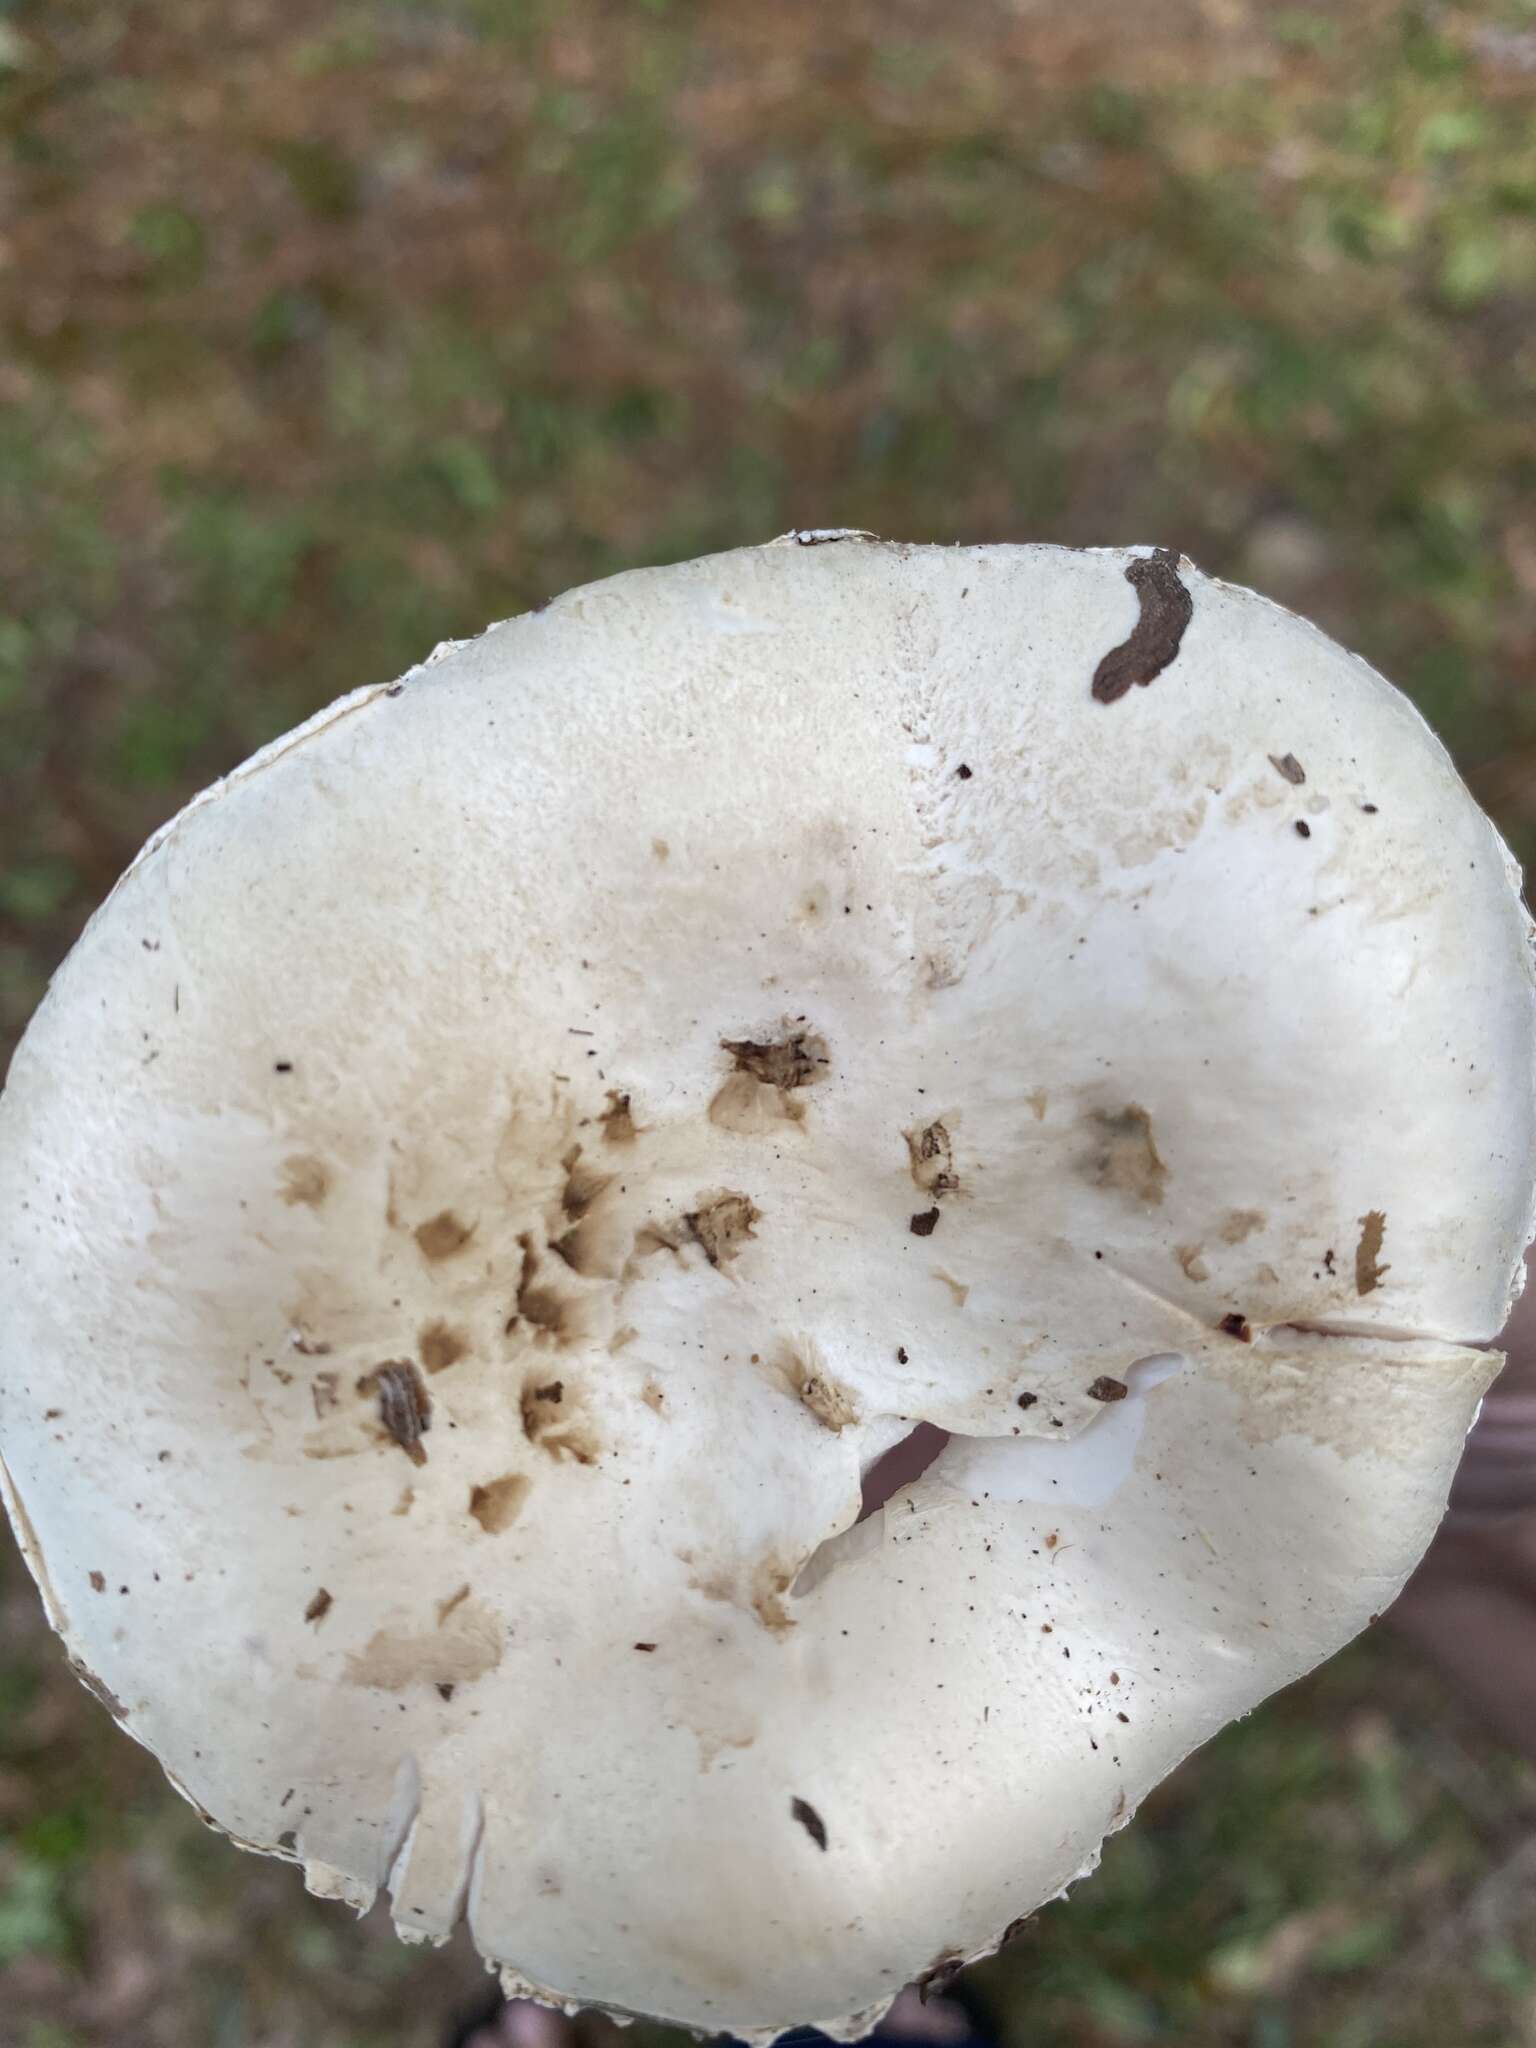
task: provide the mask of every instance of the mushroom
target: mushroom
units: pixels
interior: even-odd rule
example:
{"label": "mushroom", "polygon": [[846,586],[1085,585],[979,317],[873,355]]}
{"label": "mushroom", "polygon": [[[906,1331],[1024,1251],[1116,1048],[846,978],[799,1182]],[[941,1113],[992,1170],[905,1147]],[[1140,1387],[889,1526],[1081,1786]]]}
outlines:
{"label": "mushroom", "polygon": [[[24,1554],[76,1668],[216,1826],[361,1910],[385,1890],[403,1935],[439,1942],[462,1920],[513,1991],[767,2040],[796,2022],[859,2036],[906,1981],[990,1952],[1013,1921],[1092,1870],[1102,1841],[1189,1750],[1335,1650],[1392,1600],[1433,1534],[1532,1235],[1536,1071],[1531,934],[1511,857],[1414,709],[1370,668],[1291,615],[1162,551],[910,547],[821,532],[593,584],[332,706],[203,794],[147,844],[66,961],[16,1055],[0,1110],[0,1481]],[[860,1521],[862,1475],[918,1428],[947,1433],[936,1460]]]}

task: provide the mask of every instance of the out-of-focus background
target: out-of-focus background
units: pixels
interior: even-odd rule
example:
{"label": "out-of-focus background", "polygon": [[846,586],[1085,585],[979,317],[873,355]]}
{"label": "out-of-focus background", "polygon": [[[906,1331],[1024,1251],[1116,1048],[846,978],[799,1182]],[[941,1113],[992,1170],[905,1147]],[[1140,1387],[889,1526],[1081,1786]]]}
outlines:
{"label": "out-of-focus background", "polygon": [[[917,539],[1162,542],[1305,611],[1412,691],[1523,858],[1536,847],[1536,3],[1274,5],[1251,0],[15,0],[0,0],[0,1052],[4,1056],[86,915],[148,831],[199,786],[330,697],[583,579],[821,523]],[[1536,1773],[1499,1749],[1409,1653],[1378,1632],[1190,1762],[1111,1845],[1101,1872],[961,1988],[1004,2047],[1515,2048],[1536,2038]],[[439,2048],[488,1994],[467,1951],[413,1952],[210,1835],[67,1673],[8,1540],[0,1536],[0,2042],[7,2048]]]}

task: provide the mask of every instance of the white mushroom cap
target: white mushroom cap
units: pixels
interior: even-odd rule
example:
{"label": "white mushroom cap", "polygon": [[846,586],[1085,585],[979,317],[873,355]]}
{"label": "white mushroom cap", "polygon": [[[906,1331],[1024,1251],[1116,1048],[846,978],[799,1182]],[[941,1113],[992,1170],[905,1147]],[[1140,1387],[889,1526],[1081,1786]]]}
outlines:
{"label": "white mushroom cap", "polygon": [[[56,977],[0,1100],[0,1478],[54,1626],[125,1724],[217,1825],[361,1908],[386,1887],[403,1933],[439,1939],[462,1917],[513,1987],[765,2039],[799,2021],[856,2036],[911,1976],[990,1951],[1009,1923],[1092,1868],[1101,1840],[1190,1748],[1334,1650],[1395,1596],[1437,1522],[1533,1227],[1534,973],[1515,865],[1415,710],[1368,667],[1275,606],[1150,552],[806,544],[785,541],[592,585],[332,707],[196,801],[145,849]],[[954,1433],[929,1472],[856,1527],[861,1471],[923,1419]]]}

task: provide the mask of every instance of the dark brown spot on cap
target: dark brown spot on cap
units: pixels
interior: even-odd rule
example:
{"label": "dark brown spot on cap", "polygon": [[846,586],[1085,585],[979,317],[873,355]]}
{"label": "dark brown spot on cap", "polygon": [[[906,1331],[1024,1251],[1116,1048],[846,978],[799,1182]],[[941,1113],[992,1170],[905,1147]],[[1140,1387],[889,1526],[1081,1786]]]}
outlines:
{"label": "dark brown spot on cap", "polygon": [[1023,1410],[1027,1410],[1038,1404],[1038,1395],[1032,1392],[1023,1392],[1017,1398],[1017,1406]]}
{"label": "dark brown spot on cap", "polygon": [[440,1319],[421,1329],[418,1341],[423,1365],[429,1374],[436,1374],[448,1369],[464,1357],[468,1349],[467,1339],[459,1332],[452,1329]]}
{"label": "dark brown spot on cap", "polygon": [[415,1228],[414,1235],[423,1256],[430,1262],[436,1263],[451,1257],[462,1251],[474,1234],[475,1225],[465,1223],[451,1210],[445,1210]]}
{"label": "dark brown spot on cap", "polygon": [[412,1360],[392,1360],[385,1362],[358,1381],[359,1392],[376,1392],[379,1403],[379,1419],[388,1436],[405,1451],[415,1465],[425,1465],[427,1453],[421,1440],[432,1426],[432,1399],[420,1372]]}
{"label": "dark brown spot on cap", "polygon": [[791,1799],[791,1815],[806,1831],[818,1848],[825,1852],[828,1845],[827,1833],[824,1823],[816,1810],[809,1802],[797,1796]]}
{"label": "dark brown spot on cap", "polygon": [[721,1041],[722,1048],[732,1055],[737,1070],[777,1088],[788,1090],[807,1086],[821,1078],[829,1063],[827,1047],[824,1040],[814,1033],[796,1032],[777,1042],[742,1041]]}
{"label": "dark brown spot on cap", "polygon": [[1355,1255],[1355,1271],[1357,1294],[1362,1296],[1377,1289],[1391,1265],[1381,1263],[1379,1256],[1384,1240],[1386,1212],[1373,1210],[1360,1218],[1361,1232]]}
{"label": "dark brown spot on cap", "polygon": [[1092,681],[1092,697],[1108,705],[1123,697],[1134,685],[1149,685],[1176,657],[1193,612],[1192,598],[1178,576],[1178,557],[1172,550],[1158,549],[1149,557],[1137,558],[1124,569],[1125,578],[1136,590],[1141,614],[1129,637],[1102,657]]}
{"label": "dark brown spot on cap", "polygon": [[1124,1382],[1106,1375],[1101,1375],[1092,1382],[1087,1389],[1088,1398],[1105,1403],[1113,1403],[1126,1399],[1129,1390]]}
{"label": "dark brown spot on cap", "polygon": [[1282,756],[1268,755],[1270,762],[1281,776],[1292,784],[1298,786],[1306,782],[1306,775],[1302,766],[1293,753],[1287,753]]}
{"label": "dark brown spot on cap", "polygon": [[1239,1312],[1234,1311],[1227,1314],[1221,1320],[1219,1326],[1223,1332],[1245,1343],[1252,1342],[1252,1333],[1251,1326],[1247,1318]]}
{"label": "dark brown spot on cap", "polygon": [[513,1473],[473,1487],[469,1499],[469,1513],[487,1534],[499,1534],[511,1526],[521,1513],[531,1488],[531,1482],[526,1475]]}
{"label": "dark brown spot on cap", "polygon": [[328,1613],[334,1604],[332,1595],[324,1588],[320,1588],[313,1596],[305,1609],[304,1618],[307,1623],[318,1624]]}
{"label": "dark brown spot on cap", "polygon": [[935,1207],[927,1211],[913,1214],[909,1219],[909,1229],[912,1234],[921,1237],[927,1237],[932,1235],[940,1219],[940,1210]]}

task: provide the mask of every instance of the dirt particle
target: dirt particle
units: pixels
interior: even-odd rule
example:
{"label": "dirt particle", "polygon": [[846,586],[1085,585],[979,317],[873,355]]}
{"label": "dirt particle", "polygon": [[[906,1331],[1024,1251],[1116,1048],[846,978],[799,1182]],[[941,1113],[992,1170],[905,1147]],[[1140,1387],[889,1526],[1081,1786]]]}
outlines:
{"label": "dirt particle", "polygon": [[1357,1294],[1362,1296],[1375,1290],[1391,1266],[1381,1262],[1379,1256],[1383,1244],[1387,1213],[1373,1209],[1360,1218],[1361,1232],[1355,1255],[1355,1275]]}
{"label": "dirt particle", "polygon": [[418,1683],[434,1686],[463,1684],[484,1676],[501,1662],[507,1641],[501,1617],[483,1603],[470,1598],[457,1608],[450,1627],[436,1627],[419,1635],[380,1629],[359,1652],[347,1655],[345,1676],[349,1684],[400,1694]]}
{"label": "dirt particle", "polygon": [[1209,1279],[1209,1269],[1202,1256],[1203,1246],[1197,1243],[1193,1245],[1183,1245],[1174,1247],[1174,1254],[1187,1278],[1195,1282],[1203,1282]]}
{"label": "dirt particle", "polygon": [[1154,1205],[1162,1202],[1169,1172],[1157,1149],[1148,1111],[1133,1102],[1117,1112],[1098,1110],[1091,1117],[1097,1136],[1087,1166],[1094,1185],[1121,1193],[1140,1203]]}
{"label": "dirt particle", "polygon": [[943,1268],[933,1268],[933,1275],[949,1289],[956,1308],[964,1309],[970,1290],[970,1284],[961,1282]]}
{"label": "dirt particle", "polygon": [[909,1362],[909,1355],[907,1349],[903,1346],[898,1346],[895,1354],[897,1362],[904,1365]]}
{"label": "dirt particle", "polygon": [[1218,1327],[1225,1333],[1244,1343],[1252,1343],[1252,1330],[1249,1321],[1242,1313],[1234,1311],[1222,1317]]}
{"label": "dirt particle", "polygon": [[1129,1389],[1125,1383],[1108,1375],[1101,1375],[1093,1380],[1086,1390],[1089,1398],[1102,1403],[1117,1403],[1127,1398]]}
{"label": "dirt particle", "polygon": [[1032,1392],[1023,1392],[1017,1396],[1016,1405],[1022,1410],[1027,1410],[1038,1404],[1038,1395]]}
{"label": "dirt particle", "polygon": [[522,1424],[525,1437],[556,1460],[568,1460],[585,1465],[594,1464],[600,1451],[594,1432],[567,1396],[565,1382],[559,1379],[542,1385],[538,1375],[525,1382],[520,1403]]}
{"label": "dirt particle", "polygon": [[652,1642],[635,1642],[632,1647],[635,1651],[643,1653],[654,1653],[657,1648],[656,1644]]}
{"label": "dirt particle", "polygon": [[958,779],[967,780],[972,779],[973,771],[967,763],[962,762],[956,767],[955,774]]}
{"label": "dirt particle", "polygon": [[419,1467],[427,1463],[427,1452],[421,1440],[431,1427],[433,1402],[417,1366],[410,1360],[386,1361],[358,1381],[359,1393],[376,1392],[379,1404],[379,1420],[385,1432]]}
{"label": "dirt particle", "polygon": [[748,1197],[737,1192],[723,1190],[700,1196],[698,1209],[685,1215],[683,1221],[690,1236],[699,1244],[712,1268],[735,1260],[745,1242],[755,1237],[754,1224],[761,1219],[761,1213]]}
{"label": "dirt particle", "polygon": [[329,1370],[317,1372],[311,1386],[311,1396],[317,1420],[339,1407],[339,1373]]}
{"label": "dirt particle", "polygon": [[451,1616],[471,1596],[471,1586],[465,1582],[454,1593],[437,1603],[437,1627],[442,1628]]}
{"label": "dirt particle", "polygon": [[796,1351],[791,1351],[785,1365],[785,1372],[797,1397],[809,1412],[830,1431],[837,1433],[859,1420],[858,1404],[853,1394],[822,1367],[812,1362]]}
{"label": "dirt particle", "polygon": [[911,1175],[914,1182],[923,1192],[938,1200],[959,1187],[959,1178],[954,1165],[952,1140],[944,1122],[936,1120],[910,1129],[903,1134],[908,1148]]}
{"label": "dirt particle", "polygon": [[1334,1249],[1330,1247],[1325,1251],[1323,1261],[1325,1270],[1331,1275],[1336,1272],[1336,1254]]}
{"label": "dirt particle", "polygon": [[415,1228],[414,1237],[424,1257],[431,1263],[441,1262],[463,1251],[474,1235],[475,1225],[464,1223],[452,1210],[445,1210]]}
{"label": "dirt particle", "polygon": [[1311,826],[1304,820],[1296,820],[1293,825],[1296,835],[1304,839],[1311,838]]}
{"label": "dirt particle", "polygon": [[564,1215],[574,1221],[581,1219],[610,1184],[613,1176],[581,1166],[581,1146],[575,1144],[561,1160],[566,1176],[560,1198]]}
{"label": "dirt particle", "polygon": [[104,1593],[106,1589],[106,1578],[99,1570],[92,1570],[89,1575],[89,1582],[93,1590],[99,1593]]}
{"label": "dirt particle", "polygon": [[653,837],[651,844],[651,850],[654,858],[660,863],[664,863],[670,858],[670,846],[666,840],[658,837]]}
{"label": "dirt particle", "polygon": [[330,1611],[334,1603],[333,1597],[327,1589],[319,1588],[306,1606],[304,1617],[306,1623],[317,1625]]}
{"label": "dirt particle", "polygon": [[1026,1095],[1025,1099],[1037,1121],[1043,1121],[1046,1115],[1049,1101],[1048,1091],[1038,1088]]}
{"label": "dirt particle", "polygon": [[788,1611],[783,1598],[793,1582],[794,1572],[784,1568],[773,1558],[760,1563],[753,1575],[751,1605],[759,1620],[772,1633],[783,1634],[795,1627],[795,1621]]}
{"label": "dirt particle", "polygon": [[70,1658],[70,1667],[81,1684],[118,1720],[126,1719],[127,1709],[117,1695],[84,1664],[76,1658]]}
{"label": "dirt particle", "polygon": [[469,1513],[485,1533],[495,1535],[502,1533],[514,1523],[522,1511],[531,1488],[531,1481],[524,1474],[510,1474],[486,1483],[473,1486],[469,1499]]}
{"label": "dirt particle", "polygon": [[282,1201],[289,1206],[321,1207],[331,1188],[330,1171],[323,1161],[311,1155],[295,1154],[283,1161],[283,1180],[280,1192]]}
{"label": "dirt particle", "polygon": [[539,1283],[540,1262],[531,1237],[525,1233],[517,1239],[523,1256],[517,1299],[517,1316],[539,1331],[544,1331],[561,1343],[573,1341],[577,1333],[575,1305],[562,1297],[555,1289]]}
{"label": "dirt particle", "polygon": [[454,1697],[456,1690],[455,1684],[450,1681],[439,1681],[436,1685],[436,1689],[441,1699],[450,1703]]}
{"label": "dirt particle", "polygon": [[964,1957],[950,1952],[936,1961],[915,1980],[920,2002],[925,2004],[931,1996],[937,1997],[947,1992],[964,1967]]}
{"label": "dirt particle", "polygon": [[782,1091],[804,1088],[820,1079],[829,1063],[826,1042],[816,1033],[792,1032],[780,1041],[764,1042],[751,1040],[721,1041],[722,1049],[731,1054],[737,1071]]}
{"label": "dirt particle", "polygon": [[790,1806],[791,1816],[807,1833],[819,1849],[825,1853],[828,1846],[827,1830],[819,1812],[807,1801],[797,1796],[792,1798]]}
{"label": "dirt particle", "polygon": [[940,1210],[935,1207],[927,1211],[912,1214],[909,1219],[909,1229],[911,1234],[921,1237],[927,1237],[932,1235],[940,1219]]}
{"label": "dirt particle", "polygon": [[1236,1245],[1243,1242],[1255,1232],[1263,1228],[1267,1221],[1265,1212],[1254,1209],[1243,1209],[1228,1212],[1221,1222],[1219,1233],[1224,1243]]}
{"label": "dirt particle", "polygon": [[602,1128],[604,1142],[613,1145],[628,1145],[635,1141],[637,1134],[631,1108],[631,1098],[628,1093],[610,1090],[607,1095],[608,1106],[597,1119]]}
{"label": "dirt particle", "polygon": [[1287,753],[1281,757],[1270,753],[1268,759],[1277,772],[1288,782],[1297,786],[1304,784],[1307,778],[1304,769],[1293,753]]}
{"label": "dirt particle", "polygon": [[1096,701],[1108,705],[1125,696],[1134,685],[1148,685],[1175,659],[1193,613],[1192,597],[1178,576],[1178,556],[1170,549],[1158,549],[1149,557],[1138,558],[1125,567],[1124,576],[1137,593],[1141,615],[1128,638],[1103,656],[1093,678],[1091,693]]}
{"label": "dirt particle", "polygon": [[440,1320],[427,1325],[420,1331],[418,1341],[422,1363],[428,1373],[434,1375],[450,1368],[465,1356],[469,1347],[465,1336]]}

